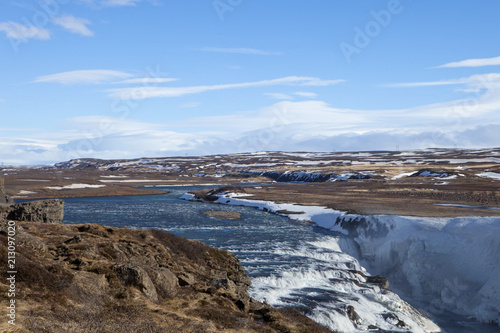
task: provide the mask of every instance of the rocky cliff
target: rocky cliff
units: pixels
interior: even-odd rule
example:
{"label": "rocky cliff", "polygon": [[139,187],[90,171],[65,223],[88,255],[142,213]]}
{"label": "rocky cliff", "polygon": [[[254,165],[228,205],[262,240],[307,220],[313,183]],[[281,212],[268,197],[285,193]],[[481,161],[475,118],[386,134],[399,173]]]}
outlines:
{"label": "rocky cliff", "polygon": [[51,199],[47,200],[43,200],[0,206],[0,221],[8,219],[8,220],[12,220],[32,222],[39,222],[56,224],[60,224],[64,215],[64,201],[59,199]]}
{"label": "rocky cliff", "polygon": [[[17,222],[16,248],[16,298],[18,305],[15,332],[232,332],[330,332],[294,310],[276,309],[251,299],[247,291],[250,281],[237,258],[229,252],[212,248],[200,242],[188,240],[159,230],[139,230],[112,228],[94,224],[68,225],[33,222]],[[6,222],[3,222],[0,238],[0,266],[7,267],[7,245]],[[0,274],[0,297],[2,304],[8,304],[7,296],[9,287],[6,283],[7,274],[4,269]],[[0,331],[5,332],[12,328],[3,320]],[[6,308],[2,306],[3,317]]]}

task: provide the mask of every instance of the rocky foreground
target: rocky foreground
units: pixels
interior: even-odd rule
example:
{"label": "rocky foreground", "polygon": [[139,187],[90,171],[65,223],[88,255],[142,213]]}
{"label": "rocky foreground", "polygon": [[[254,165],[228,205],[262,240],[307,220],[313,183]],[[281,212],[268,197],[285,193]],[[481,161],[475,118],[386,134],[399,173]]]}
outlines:
{"label": "rocky foreground", "polygon": [[[251,282],[237,258],[231,252],[216,249],[197,241],[192,241],[158,230],[136,230],[105,227],[97,224],[63,225],[56,219],[43,222],[16,222],[17,233],[15,237],[16,247],[16,326],[9,325],[6,320],[2,320],[0,331],[7,332],[219,332],[331,332],[294,310],[274,308],[250,298],[247,290]],[[0,267],[7,267],[7,220],[4,212],[0,237]],[[9,304],[7,274],[4,269],[1,273],[0,296],[2,304]],[[29,212],[48,204],[43,202],[15,208],[16,212]],[[1,317],[6,318],[6,307],[2,306]],[[52,217],[58,202],[52,202]],[[34,217],[34,213],[15,216]]]}

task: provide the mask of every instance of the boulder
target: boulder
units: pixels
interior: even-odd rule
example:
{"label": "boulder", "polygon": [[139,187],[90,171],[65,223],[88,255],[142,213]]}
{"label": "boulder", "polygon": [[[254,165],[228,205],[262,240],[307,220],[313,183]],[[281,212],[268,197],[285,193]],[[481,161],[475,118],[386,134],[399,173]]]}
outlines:
{"label": "boulder", "polygon": [[169,298],[175,296],[177,292],[177,288],[179,287],[178,279],[174,273],[170,270],[166,268],[160,267],[162,268],[155,269],[148,272],[151,279],[156,289],[158,295],[164,298]]}
{"label": "boulder", "polygon": [[118,278],[127,286],[134,286],[150,299],[155,302],[159,301],[158,300],[158,296],[154,285],[149,276],[143,268],[137,265],[133,264],[127,264],[123,265],[117,265],[113,268]]}

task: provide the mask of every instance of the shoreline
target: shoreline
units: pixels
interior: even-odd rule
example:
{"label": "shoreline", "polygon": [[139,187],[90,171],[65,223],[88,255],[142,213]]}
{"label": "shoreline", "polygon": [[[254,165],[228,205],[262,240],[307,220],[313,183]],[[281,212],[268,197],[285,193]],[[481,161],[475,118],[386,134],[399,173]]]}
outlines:
{"label": "shoreline", "polygon": [[330,192],[326,197],[321,197],[329,188],[324,189],[309,190],[312,186],[321,187],[323,183],[317,184],[299,184],[288,183],[284,184],[273,184],[263,187],[247,187],[243,188],[235,186],[220,187],[216,189],[189,192],[199,199],[208,202],[213,202],[217,200],[217,196],[223,192],[232,193],[233,199],[244,198],[249,201],[254,201],[256,206],[263,202],[270,202],[274,205],[282,205],[275,210],[290,214],[292,219],[303,212],[299,207],[314,207],[318,209],[329,209],[344,214],[364,216],[368,215],[401,216],[412,218],[453,218],[476,217],[500,217],[500,211],[498,207],[479,206],[469,202],[450,203],[449,201],[436,201],[412,199],[412,207],[398,207],[398,209],[391,209],[400,202],[371,202],[369,197],[364,201],[360,200],[347,202],[336,202]]}

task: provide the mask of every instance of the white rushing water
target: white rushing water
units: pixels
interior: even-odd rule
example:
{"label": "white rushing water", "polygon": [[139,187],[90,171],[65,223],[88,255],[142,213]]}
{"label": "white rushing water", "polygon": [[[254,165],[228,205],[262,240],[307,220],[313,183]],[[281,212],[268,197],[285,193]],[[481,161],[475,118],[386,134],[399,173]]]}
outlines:
{"label": "white rushing water", "polygon": [[[345,234],[353,241],[342,239],[337,243],[324,244],[332,249],[339,250],[339,257],[330,260],[337,263],[350,262],[346,258],[342,258],[340,254],[349,254],[360,259],[362,265],[371,273],[388,277],[391,282],[391,287],[399,293],[424,306],[430,314],[440,315],[446,312],[473,318],[481,322],[500,325],[500,218],[489,217],[461,218],[419,218],[389,215],[373,215],[367,216],[351,215],[328,208],[303,206],[244,199],[228,193],[219,194],[219,203],[234,205],[250,206],[273,212],[284,210],[303,214],[290,214],[289,218],[315,222],[318,226]],[[327,277],[334,272],[312,271],[304,272],[292,272],[263,281],[256,280],[258,289],[275,304],[280,304],[280,297],[272,292],[291,293],[295,283],[321,284],[321,276]],[[373,304],[378,302],[387,308],[395,307],[401,311],[402,306],[396,298],[390,300],[376,299],[377,292],[367,295],[351,284],[347,286],[339,282],[339,287],[348,294],[365,295],[352,303],[357,313],[376,313],[381,309],[374,309]],[[349,323],[331,312],[316,314],[312,317],[321,322],[333,321],[340,322],[339,331],[347,332],[366,328],[352,323],[353,327],[348,328]],[[362,321],[380,323],[367,315]],[[421,328],[425,331],[435,329],[424,324]],[[321,256],[321,253],[307,254],[302,255]],[[405,313],[411,320],[413,313]],[[342,277],[349,280],[352,276]],[[271,289],[277,284],[279,288]],[[356,269],[362,269],[359,265]]]}

